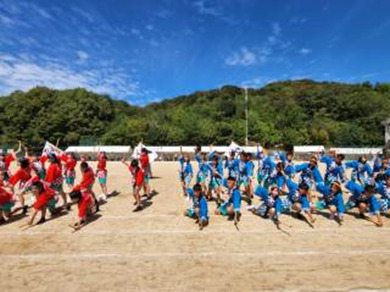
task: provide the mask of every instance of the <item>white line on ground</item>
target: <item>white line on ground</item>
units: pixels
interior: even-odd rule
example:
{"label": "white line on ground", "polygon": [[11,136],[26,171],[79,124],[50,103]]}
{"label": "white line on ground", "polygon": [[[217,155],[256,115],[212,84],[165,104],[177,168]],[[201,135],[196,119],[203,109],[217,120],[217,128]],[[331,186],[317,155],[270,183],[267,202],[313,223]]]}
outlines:
{"label": "white line on ground", "polygon": [[0,259],[69,259],[76,258],[74,259],[118,258],[134,258],[157,257],[206,257],[210,256],[233,257],[241,256],[254,257],[279,256],[298,256],[339,255],[379,255],[390,254],[390,249],[385,249],[383,250],[342,250],[304,251],[270,251],[248,252],[202,252],[198,253],[194,252],[166,253],[143,253],[139,254],[131,253],[125,253],[123,254],[119,253],[99,254],[87,253],[65,254],[42,254],[38,253],[34,254],[4,254],[0,255]]}
{"label": "white line on ground", "polygon": [[[157,234],[161,235],[186,234],[208,235],[213,234],[237,234],[235,235],[244,234],[281,234],[280,230],[243,230],[237,231],[236,229],[228,230],[206,230],[200,231],[195,228],[192,230],[90,230],[86,228],[77,232],[77,234],[104,235],[126,234],[139,235],[148,235]],[[370,230],[377,232],[390,230],[390,228],[376,228],[373,226],[369,226],[369,228],[364,228],[360,227],[354,228],[341,228],[337,229],[333,228],[322,228],[312,229],[308,228],[296,229],[293,228],[287,229],[292,235],[295,233],[310,233],[333,232],[336,234],[346,231],[347,232],[363,232],[365,233]],[[58,231],[52,229],[52,230],[8,231],[0,231],[0,235],[22,236],[26,235],[40,235],[51,234],[72,235],[71,231],[62,230]]]}

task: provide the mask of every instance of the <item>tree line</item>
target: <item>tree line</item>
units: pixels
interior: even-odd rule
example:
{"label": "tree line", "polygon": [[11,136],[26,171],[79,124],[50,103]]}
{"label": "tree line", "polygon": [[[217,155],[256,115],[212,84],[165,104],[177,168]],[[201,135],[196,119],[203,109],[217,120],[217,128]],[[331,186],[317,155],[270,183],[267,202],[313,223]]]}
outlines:
{"label": "tree line", "polygon": [[[136,145],[140,140],[149,145],[198,145],[215,144],[226,145],[232,140],[244,145],[245,137],[245,110],[244,89],[233,86],[225,86],[217,90],[201,91],[141,107],[131,105],[126,102],[113,99],[108,96],[97,94],[82,88],[63,90],[55,90],[43,87],[36,87],[26,92],[16,91],[9,95],[0,98],[0,145],[16,145],[19,139],[32,148],[40,149],[46,139],[53,141],[60,139],[60,146],[77,145],[86,136],[96,137],[102,145]],[[390,103],[390,83],[372,84],[368,82],[356,84],[350,84],[331,82],[315,82],[311,80],[274,82],[258,89],[249,89],[249,120],[249,140],[270,147],[281,144],[286,148],[296,145],[311,144],[319,144],[327,146],[382,146],[384,142],[384,130],[381,122],[389,117]]]}

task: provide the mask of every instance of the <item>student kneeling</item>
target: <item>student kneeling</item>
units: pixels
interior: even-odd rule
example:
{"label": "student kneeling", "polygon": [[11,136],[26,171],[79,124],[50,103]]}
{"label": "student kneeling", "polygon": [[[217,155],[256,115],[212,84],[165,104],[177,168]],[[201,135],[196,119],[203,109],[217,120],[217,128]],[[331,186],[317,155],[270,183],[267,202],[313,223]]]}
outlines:
{"label": "student kneeling", "polygon": [[229,177],[227,180],[227,185],[229,192],[228,196],[215,212],[216,215],[225,215],[234,216],[235,223],[236,223],[240,220],[241,214],[241,193],[237,185],[236,184],[236,179],[233,177]]}
{"label": "student kneeling", "polygon": [[207,226],[209,221],[208,212],[208,208],[207,201],[204,194],[202,192],[202,186],[199,184],[195,184],[193,188],[193,189],[188,188],[187,193],[191,200],[192,206],[185,211],[185,215],[191,218],[195,218],[197,223],[199,224],[199,229],[201,230],[206,226]]}
{"label": "student kneeling", "polygon": [[86,190],[81,190],[75,187],[69,195],[72,201],[72,203],[77,203],[78,207],[78,220],[70,226],[76,230],[77,230],[81,229],[84,224],[86,223],[87,217],[93,214],[96,210],[95,202],[93,199],[92,195]]}
{"label": "student kneeling", "polygon": [[35,181],[31,187],[31,191],[36,197],[36,201],[33,206],[33,210],[28,220],[27,225],[32,225],[35,218],[39,211],[41,212],[41,217],[37,224],[43,224],[46,220],[46,212],[48,208],[51,213],[55,210],[56,203],[58,202],[58,198],[56,195],[56,191],[48,187],[45,187],[41,181]]}

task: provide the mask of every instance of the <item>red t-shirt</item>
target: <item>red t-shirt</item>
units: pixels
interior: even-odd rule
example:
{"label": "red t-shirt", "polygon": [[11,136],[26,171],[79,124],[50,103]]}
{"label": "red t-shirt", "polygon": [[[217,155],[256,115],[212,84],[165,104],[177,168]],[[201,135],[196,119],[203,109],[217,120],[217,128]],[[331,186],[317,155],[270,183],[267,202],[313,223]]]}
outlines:
{"label": "red t-shirt", "polygon": [[92,169],[90,167],[87,172],[83,173],[83,175],[82,180],[80,184],[80,188],[87,188],[94,183],[95,177],[95,176]]}
{"label": "red t-shirt", "polygon": [[140,161],[142,169],[146,169],[148,167],[149,163],[149,158],[147,154],[142,154],[140,158]]}
{"label": "red t-shirt", "polygon": [[45,190],[40,194],[39,195],[36,202],[35,202],[34,206],[33,206],[35,210],[39,210],[46,206],[50,200],[54,198],[55,194],[55,191],[49,188],[45,188]]}
{"label": "red t-shirt", "polygon": [[80,219],[85,219],[86,215],[87,217],[87,212],[89,208],[90,208],[92,203],[92,199],[91,195],[87,192],[83,192],[85,193],[82,193],[82,198],[78,203],[78,215]]}
{"label": "red t-shirt", "polygon": [[39,159],[43,166],[44,166],[45,162],[49,159],[48,158],[47,154],[43,154],[40,158],[41,159]]}
{"label": "red t-shirt", "polygon": [[143,186],[142,185],[144,181],[144,174],[143,170],[139,168],[136,172],[135,177],[135,183],[137,187]]}
{"label": "red t-shirt", "polygon": [[64,155],[62,156],[61,157],[61,161],[65,162],[65,167],[67,171],[74,171],[75,168],[77,164],[77,162],[73,157],[69,158],[65,155]]}
{"label": "red t-shirt", "polygon": [[9,183],[13,186],[15,186],[19,181],[26,182],[31,178],[31,170],[29,167],[25,169],[19,168],[17,172],[9,179]]}
{"label": "red t-shirt", "polygon": [[99,155],[98,159],[98,163],[97,167],[99,171],[100,170],[106,171],[106,163],[107,159],[102,155]]}
{"label": "red t-shirt", "polygon": [[52,183],[57,179],[61,177],[62,177],[62,173],[61,168],[58,163],[51,163],[48,169],[46,176],[45,181],[49,183]]}
{"label": "red t-shirt", "polygon": [[5,190],[1,187],[0,188],[0,206],[5,204],[6,203],[11,202],[13,199],[13,195]]}
{"label": "red t-shirt", "polygon": [[4,164],[6,169],[8,170],[10,166],[11,162],[13,162],[15,159],[16,158],[12,155],[8,155],[5,157]]}

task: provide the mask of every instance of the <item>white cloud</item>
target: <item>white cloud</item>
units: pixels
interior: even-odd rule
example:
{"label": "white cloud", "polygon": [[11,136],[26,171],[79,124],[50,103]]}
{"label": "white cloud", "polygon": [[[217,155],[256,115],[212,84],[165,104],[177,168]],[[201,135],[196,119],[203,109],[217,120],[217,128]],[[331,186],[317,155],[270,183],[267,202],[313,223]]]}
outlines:
{"label": "white cloud", "polygon": [[206,3],[205,5],[206,0],[202,0],[194,2],[193,6],[195,7],[200,14],[205,15],[216,16],[220,16],[224,13],[223,12],[221,7],[216,7],[206,6]]}
{"label": "white cloud", "polygon": [[79,87],[83,87],[95,92],[103,94],[108,94],[117,98],[122,98],[143,96],[147,91],[141,89],[140,84],[122,70],[114,67],[85,70],[80,71],[59,62],[50,62],[42,63],[26,60],[7,54],[0,54],[0,94],[8,94],[16,90],[27,90],[36,86],[45,86],[57,89],[66,89]]}
{"label": "white cloud", "polygon": [[298,24],[302,24],[307,22],[307,18],[303,17],[294,17],[291,19],[291,23]]}
{"label": "white cloud", "polygon": [[307,55],[311,53],[313,51],[311,49],[305,48],[301,48],[299,51],[299,53],[303,55]]}
{"label": "white cloud", "polygon": [[36,4],[30,4],[32,9],[36,11],[40,16],[48,19],[52,19],[53,18],[51,14],[49,13],[44,9],[35,5]]}
{"label": "white cloud", "polygon": [[4,15],[0,14],[0,23],[1,23],[5,25],[10,25],[14,24],[14,21],[10,18]]}
{"label": "white cloud", "polygon": [[154,15],[160,18],[165,19],[169,18],[170,17],[174,14],[173,11],[171,11],[166,9],[162,9],[154,13]]}
{"label": "white cloud", "polygon": [[279,36],[281,33],[281,29],[280,24],[276,22],[277,23],[273,23],[272,26],[272,31],[275,36]]}
{"label": "white cloud", "polygon": [[86,11],[81,8],[77,7],[73,7],[72,10],[88,21],[92,23],[95,22],[95,17],[90,13]]}
{"label": "white cloud", "polygon": [[262,76],[258,76],[248,80],[241,82],[241,86],[244,87],[252,87],[252,88],[256,87],[260,87],[275,81],[274,79],[271,79],[267,77]]}
{"label": "white cloud", "polygon": [[141,34],[140,30],[135,28],[133,28],[130,30],[131,34],[138,36]]}
{"label": "white cloud", "polygon": [[249,66],[254,64],[258,61],[257,60],[256,54],[245,47],[241,47],[239,51],[238,52],[234,52],[233,55],[225,59],[225,63],[228,65],[233,66]]}
{"label": "white cloud", "polygon": [[78,62],[83,63],[89,58],[89,55],[84,51],[78,51],[76,52],[78,57]]}
{"label": "white cloud", "polygon": [[263,64],[267,62],[271,59],[276,62],[280,62],[284,60],[282,57],[275,56],[275,51],[279,49],[284,50],[288,49],[291,45],[291,43],[282,40],[282,30],[278,22],[271,25],[271,31],[270,33],[261,46],[254,48],[251,51],[244,46],[240,48],[239,52],[233,52],[229,57],[225,58],[225,64],[232,66],[248,66],[258,64]]}
{"label": "white cloud", "polygon": [[145,28],[150,31],[154,29],[153,25],[149,25],[151,24],[147,25],[146,26]]}

